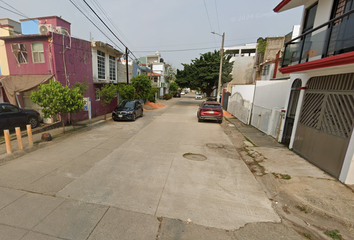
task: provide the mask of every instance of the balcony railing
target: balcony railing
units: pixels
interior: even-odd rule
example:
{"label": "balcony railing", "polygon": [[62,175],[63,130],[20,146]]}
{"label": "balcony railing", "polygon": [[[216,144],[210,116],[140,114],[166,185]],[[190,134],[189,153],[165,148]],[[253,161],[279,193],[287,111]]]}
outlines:
{"label": "balcony railing", "polygon": [[315,60],[348,52],[354,51],[354,10],[352,10],[317,27],[286,43],[283,58],[282,67],[285,67]]}

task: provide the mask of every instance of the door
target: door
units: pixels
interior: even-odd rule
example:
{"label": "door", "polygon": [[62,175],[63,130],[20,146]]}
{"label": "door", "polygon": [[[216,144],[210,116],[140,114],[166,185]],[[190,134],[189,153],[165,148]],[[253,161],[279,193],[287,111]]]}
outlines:
{"label": "door", "polygon": [[282,139],[282,143],[286,145],[287,146],[289,146],[292,132],[293,128],[296,110],[300,93],[300,88],[302,84],[301,79],[297,79],[293,82],[292,86],[288,105],[284,129],[284,133]]}
{"label": "door", "polygon": [[354,125],[354,74],[347,74],[335,75],[311,78],[308,83],[297,129],[294,144],[294,150],[303,156],[311,162],[333,176],[338,178],[341,172],[342,166]]}

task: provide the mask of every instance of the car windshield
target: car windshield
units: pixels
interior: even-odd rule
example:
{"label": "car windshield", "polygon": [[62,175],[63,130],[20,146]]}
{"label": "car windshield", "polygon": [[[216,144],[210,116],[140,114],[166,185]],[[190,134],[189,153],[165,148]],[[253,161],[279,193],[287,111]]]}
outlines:
{"label": "car windshield", "polygon": [[127,108],[134,108],[135,102],[133,101],[124,101],[120,103],[118,107]]}
{"label": "car windshield", "polygon": [[204,104],[203,107],[206,108],[220,108],[222,107],[218,104]]}

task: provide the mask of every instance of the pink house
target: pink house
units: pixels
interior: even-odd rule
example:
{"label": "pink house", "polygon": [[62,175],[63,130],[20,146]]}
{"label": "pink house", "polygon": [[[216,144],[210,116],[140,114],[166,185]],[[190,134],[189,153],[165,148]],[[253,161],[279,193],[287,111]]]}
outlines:
{"label": "pink house", "polygon": [[[89,84],[89,89],[85,92],[84,97],[91,98],[92,117],[104,114],[104,110],[99,99],[96,95],[96,91],[103,85],[93,81],[93,68],[91,42],[76,38],[71,37],[70,23],[56,16],[33,19],[27,19],[21,20],[23,35],[16,35],[5,37],[0,37],[5,43],[10,76],[0,80],[5,94],[4,100],[24,108],[40,109],[30,101],[30,93],[36,89],[40,83],[44,83],[51,79],[61,82],[64,85],[72,86],[77,82],[85,82]],[[76,120],[88,119],[88,111],[82,111],[73,117]],[[112,101],[111,105],[106,108],[109,110],[113,110],[118,101]]]}

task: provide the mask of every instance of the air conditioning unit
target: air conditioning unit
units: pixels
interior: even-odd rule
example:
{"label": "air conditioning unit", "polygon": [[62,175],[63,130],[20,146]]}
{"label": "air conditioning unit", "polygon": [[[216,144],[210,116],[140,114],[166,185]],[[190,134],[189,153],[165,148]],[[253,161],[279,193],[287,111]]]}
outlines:
{"label": "air conditioning unit", "polygon": [[67,36],[69,35],[68,30],[69,29],[59,26],[57,26],[56,29],[56,33],[59,34]]}
{"label": "air conditioning unit", "polygon": [[53,25],[51,24],[40,24],[39,27],[39,34],[42,35],[46,35],[50,32],[54,32],[54,30],[55,30]]}

